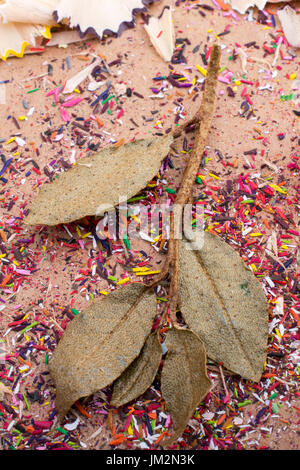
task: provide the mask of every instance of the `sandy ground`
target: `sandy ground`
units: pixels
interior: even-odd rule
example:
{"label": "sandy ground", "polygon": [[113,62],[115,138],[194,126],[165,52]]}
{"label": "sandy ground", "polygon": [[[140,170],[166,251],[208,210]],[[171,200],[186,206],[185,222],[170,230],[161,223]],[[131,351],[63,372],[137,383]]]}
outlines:
{"label": "sandy ground", "polygon": [[[33,421],[53,421],[55,391],[47,372],[47,364],[59,336],[70,319],[63,313],[66,305],[81,311],[102,290],[109,290],[109,284],[97,274],[88,276],[88,281],[80,285],[90,267],[90,240],[71,248],[86,230],[84,223],[75,223],[65,228],[25,227],[21,220],[41,185],[62,168],[60,158],[68,162],[78,161],[94,149],[93,144],[102,148],[113,143],[164,133],[175,126],[175,116],[180,112],[180,123],[192,116],[198,109],[201,97],[201,84],[191,92],[184,88],[172,88],[169,83],[157,94],[154,89],[162,85],[152,79],[156,76],[170,75],[169,64],[163,62],[150,44],[139,15],[135,29],[125,31],[121,37],[99,41],[94,39],[61,48],[49,48],[41,55],[28,55],[21,59],[12,58],[0,64],[0,80],[9,80],[6,89],[7,105],[0,105],[2,152],[7,159],[13,157],[15,170],[3,175],[9,181],[0,188],[2,241],[9,253],[22,246],[17,240],[34,238],[34,243],[28,246],[28,258],[21,266],[35,271],[18,285],[18,276],[12,286],[0,289],[0,297],[6,302],[0,313],[2,335],[11,361],[3,366],[1,378],[8,387],[14,386],[14,395],[5,395],[7,407],[2,412],[3,422],[0,426],[1,448],[57,448],[57,442],[63,442],[62,446],[84,449],[139,448],[152,446],[147,439],[134,440],[127,429],[124,441],[114,447],[111,443],[126,421],[127,409],[113,410],[107,404],[107,396],[104,392],[81,401],[92,417],[86,417],[73,407],[64,424],[78,420],[77,426],[67,437],[58,430],[59,424],[55,421],[50,429],[43,431],[46,441],[35,441],[30,426]],[[280,29],[278,18],[275,27],[240,17],[226,16],[209,0],[214,10],[196,8],[193,1],[176,6],[174,1],[164,1],[150,8],[152,14],[159,15],[164,5],[172,5],[176,38],[184,38],[186,63],[174,64],[174,72],[187,74],[189,80],[203,78],[196,65],[204,66],[201,55],[221,31],[231,31],[217,39],[222,46],[221,67],[227,67],[239,81],[244,77],[251,83],[227,84],[219,81],[214,119],[207,145],[207,164],[202,172],[207,176],[212,172],[211,184],[223,188],[229,178],[233,180],[243,173],[260,174],[261,182],[270,175],[276,185],[282,174],[292,204],[280,199],[279,205],[284,213],[292,213],[294,224],[293,229],[297,231],[296,201],[298,174],[287,167],[299,149],[299,118],[292,110],[299,110],[299,51],[283,46],[283,54],[273,67],[274,54],[269,56],[264,46],[269,47]],[[223,387],[218,368],[210,362],[210,371],[214,386],[211,397],[201,410],[202,421],[194,417],[186,435],[174,448],[247,448],[296,449],[300,447],[297,431],[299,404],[295,384],[295,351],[287,341],[286,363],[273,358],[267,363],[278,370],[279,379],[290,384],[278,394],[279,412],[267,411],[255,425],[254,419],[261,408],[268,406],[269,389],[274,380],[266,378],[260,382],[260,400],[252,399],[247,407],[226,409],[228,429],[224,428],[212,438],[202,441],[196,438],[203,433],[200,423],[207,423],[213,429],[224,410],[218,401]],[[64,84],[66,80],[91,63],[95,54],[104,58],[111,72],[104,80],[110,80],[117,94],[124,85],[138,94],[121,96],[109,112],[91,108],[91,103],[105,87],[101,88],[94,94],[87,89],[89,78],[81,84],[83,101],[69,111],[72,121],[66,125],[52,97],[45,97],[48,91]],[[176,141],[172,168],[165,169],[162,186],[177,189],[188,157],[182,146],[192,144],[193,132]],[[13,320],[23,318],[27,313],[31,322],[37,321],[47,325],[47,332],[30,330],[18,340],[16,331],[7,327]],[[138,239],[131,247],[137,260],[142,249],[148,254],[149,266],[157,269],[165,256],[147,242]],[[259,217],[254,231],[263,232],[262,247],[274,229],[278,236],[283,227],[265,213],[269,228]],[[156,424],[160,423],[159,412],[164,409],[158,386],[153,386],[137,404],[149,405],[149,401],[158,404]],[[119,279],[124,269],[115,261],[123,254],[116,253],[107,260],[107,268]],[[36,350],[24,358],[17,354],[31,342],[47,345],[45,350]],[[245,87],[253,110],[248,119],[240,111],[245,97],[240,95]],[[235,386],[240,392],[243,383],[240,378],[225,374],[225,379],[231,393]],[[88,130],[77,129],[80,134],[75,134],[73,124],[80,116],[90,123]],[[275,297],[285,295],[286,309],[292,306],[288,288],[278,286]],[[243,72],[241,57],[234,56],[240,44],[249,57]],[[38,389],[42,396],[40,402],[30,401],[26,393],[33,393]],[[288,269],[296,272],[296,250],[291,248],[294,262]],[[24,146],[9,140],[16,136],[25,140]],[[294,374],[288,375],[284,366],[288,364]],[[2,260],[2,273],[6,273],[7,265]],[[249,153],[250,149],[256,149],[254,160]],[[163,189],[161,201],[169,196]],[[293,99],[280,99],[291,94],[295,95]],[[232,433],[232,422],[235,418],[236,429]],[[255,46],[245,47],[251,41],[256,41]],[[293,237],[293,246],[297,246],[297,236]],[[195,198],[200,191],[195,185]],[[296,73],[294,81],[288,77]],[[160,448],[154,442],[152,448]],[[49,63],[53,72],[49,74]]]}

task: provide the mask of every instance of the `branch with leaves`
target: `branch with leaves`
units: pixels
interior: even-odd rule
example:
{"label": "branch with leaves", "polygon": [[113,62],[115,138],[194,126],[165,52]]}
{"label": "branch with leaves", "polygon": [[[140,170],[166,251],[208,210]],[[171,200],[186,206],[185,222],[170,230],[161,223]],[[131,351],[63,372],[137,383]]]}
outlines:
{"label": "branch with leaves", "polygon": [[[268,334],[268,318],[266,298],[259,282],[234,250],[218,236],[205,232],[202,250],[193,250],[190,243],[177,237],[177,225],[185,205],[192,200],[192,189],[211,127],[220,59],[220,47],[213,45],[201,106],[193,119],[174,132],[174,137],[179,136],[186,126],[195,125],[196,133],[195,145],[184,173],[171,216],[167,259],[161,274],[149,287],[136,282],[116,290],[102,300],[96,300],[69,324],[50,361],[49,368],[56,387],[56,406],[61,420],[78,399],[88,396],[108,386],[113,385],[112,405],[119,407],[141,396],[152,384],[163,358],[160,330],[164,320],[164,315],[156,332],[151,332],[156,310],[156,299],[152,288],[169,274],[170,282],[168,307],[172,324],[166,335],[165,343],[167,350],[161,375],[161,389],[167,411],[171,414],[174,432],[162,445],[167,446],[181,435],[194,411],[212,386],[206,370],[207,356],[217,363],[222,362],[225,368],[248,379],[256,381],[260,379],[265,360]],[[53,225],[69,222],[88,215],[97,214],[98,208],[109,201],[113,207],[117,205],[119,195],[134,196],[158,171],[162,158],[167,154],[173,137],[137,141],[118,148],[105,149],[98,154],[82,159],[79,165],[63,174],[40,191],[26,219],[25,223]],[[177,323],[175,314],[178,306],[188,328],[182,328]],[[133,165],[138,156],[139,165]],[[101,193],[98,188],[101,180]]]}

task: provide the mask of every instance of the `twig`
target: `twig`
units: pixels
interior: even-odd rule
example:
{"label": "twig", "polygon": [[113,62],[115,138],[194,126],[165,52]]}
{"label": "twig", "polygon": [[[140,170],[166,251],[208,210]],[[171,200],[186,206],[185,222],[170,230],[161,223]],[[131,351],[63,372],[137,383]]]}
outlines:
{"label": "twig", "polygon": [[172,322],[176,323],[176,310],[178,303],[178,285],[179,263],[179,245],[178,238],[175,236],[176,232],[176,222],[182,218],[176,216],[181,214],[185,204],[189,202],[192,196],[192,190],[196,175],[199,168],[211,126],[214,109],[215,95],[217,84],[218,73],[220,62],[220,47],[216,44],[212,46],[210,62],[209,63],[204,92],[200,108],[194,117],[190,121],[174,132],[174,137],[178,136],[182,130],[192,123],[198,129],[193,150],[183,176],[182,182],[174,204],[175,209],[179,214],[171,213],[170,228],[170,236],[168,248],[168,257],[159,279],[155,281],[155,284],[164,278],[169,271],[171,277],[169,295],[169,308],[170,318]]}
{"label": "twig", "polygon": [[199,116],[199,109],[196,114],[190,119],[175,129],[173,133],[174,138],[176,138],[180,136],[185,129],[189,127],[194,125],[196,130],[198,129],[200,125]]}

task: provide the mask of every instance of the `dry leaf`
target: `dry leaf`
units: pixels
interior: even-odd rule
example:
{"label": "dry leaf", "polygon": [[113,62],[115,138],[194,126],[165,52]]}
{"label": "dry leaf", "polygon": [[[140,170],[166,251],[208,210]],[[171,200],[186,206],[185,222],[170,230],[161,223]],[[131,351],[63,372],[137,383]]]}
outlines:
{"label": "dry leaf", "polygon": [[82,397],[88,396],[113,383],[140,353],[146,338],[149,334],[156,312],[156,299],[153,291],[140,284],[131,284],[112,293],[104,299],[95,301],[79,315],[74,318],[68,326],[57,347],[49,364],[49,368],[56,387],[56,407],[61,418],[67,413],[72,404]]}
{"label": "dry leaf", "polygon": [[267,301],[260,283],[246,266],[238,253],[234,250],[218,236],[205,232],[203,247],[199,250],[188,250],[188,243],[180,242],[180,264],[179,283],[180,305],[181,311],[187,324],[203,341],[207,350],[208,357],[217,362],[222,362],[226,368],[248,379],[256,381],[260,379],[265,361],[268,336],[268,322]]}
{"label": "dry leaf", "polygon": [[148,337],[142,350],[139,356],[123,373],[115,382],[113,388],[113,393],[111,403],[114,406],[119,407],[135,399],[144,393],[152,384],[157,372],[162,356],[162,349],[160,343],[158,333],[153,333]]}
{"label": "dry leaf", "polygon": [[166,403],[166,409],[170,413],[175,431],[174,435],[168,441],[163,443],[165,447],[169,445],[173,442],[182,434],[195,409],[210,390],[212,384],[206,373],[206,354],[204,346],[202,342],[196,334],[189,330],[173,328],[167,332],[166,343],[168,350],[166,359],[162,370],[161,383],[161,389],[163,397]]}
{"label": "dry leaf", "polygon": [[70,21],[70,28],[77,27],[82,35],[92,32],[96,34],[101,38],[105,34],[115,33],[120,34],[124,29],[134,25],[134,15],[139,11],[144,10],[145,5],[151,2],[147,0],[89,0],[88,4],[88,8],[82,8],[82,0],[60,0],[56,9],[55,14],[58,23],[66,18]]}
{"label": "dry leaf", "polygon": [[25,223],[29,225],[39,224],[46,225],[56,225],[62,223],[68,223],[82,218],[88,215],[102,215],[107,209],[119,204],[119,197],[128,199],[138,193],[156,175],[160,168],[161,162],[168,152],[172,141],[171,135],[166,137],[140,140],[126,144],[117,148],[112,146],[103,150],[97,154],[84,158],[72,169],[62,173],[52,182],[48,184],[44,184],[32,205],[29,214],[25,219]]}
{"label": "dry leaf", "polygon": [[295,11],[294,9],[287,5],[286,7],[278,11],[277,14],[281,23],[285,36],[287,40],[293,47],[300,48],[300,14]]}
{"label": "dry leaf", "polygon": [[170,7],[165,7],[160,17],[157,18],[153,17],[148,18],[148,22],[144,25],[146,32],[147,32],[154,47],[160,56],[167,62],[171,60],[175,46],[175,35],[171,11]]}

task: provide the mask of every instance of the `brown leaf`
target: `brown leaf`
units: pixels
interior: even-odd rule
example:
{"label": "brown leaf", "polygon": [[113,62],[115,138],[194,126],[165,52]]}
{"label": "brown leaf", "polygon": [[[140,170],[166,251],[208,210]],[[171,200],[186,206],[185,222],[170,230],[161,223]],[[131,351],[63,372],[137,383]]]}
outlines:
{"label": "brown leaf", "polygon": [[222,362],[226,368],[248,379],[256,381],[260,379],[265,361],[268,336],[268,322],[267,301],[262,288],[259,282],[243,262],[238,253],[219,237],[205,231],[203,247],[199,250],[188,250],[188,243],[180,242],[180,269],[179,282],[180,304],[181,311],[188,326],[199,335],[206,347],[208,357],[217,362]]}
{"label": "brown leaf", "polygon": [[168,349],[167,357],[163,366],[161,380],[161,389],[163,397],[166,403],[166,409],[170,413],[175,431],[171,438],[162,444],[167,447],[178,438],[183,432],[195,409],[210,390],[212,384],[206,373],[206,354],[204,346],[199,337],[190,330],[175,328],[169,329],[166,339],[166,345]]}
{"label": "brown leaf", "polygon": [[141,352],[137,359],[132,363],[114,383],[113,392],[111,403],[114,406],[119,407],[135,399],[144,393],[152,384],[157,372],[162,356],[162,350],[159,339],[158,334],[154,332],[154,334],[149,335]]}
{"label": "brown leaf", "polygon": [[82,397],[88,396],[113,383],[139,354],[150,331],[156,312],[156,298],[151,289],[146,288],[140,284],[131,284],[112,293],[104,299],[95,301],[79,315],[74,318],[68,326],[54,353],[49,365],[51,375],[57,388],[56,405],[60,418],[64,416],[75,401]]}
{"label": "brown leaf", "polygon": [[120,203],[119,197],[128,199],[135,195],[146,186],[149,181],[156,175],[160,168],[161,162],[168,153],[172,140],[171,135],[160,138],[154,138],[139,140],[117,147],[111,146],[94,155],[81,159],[74,168],[62,173],[52,182],[48,184],[44,184],[32,205],[29,213],[25,220],[26,225],[54,225],[71,222],[89,215],[102,215],[109,207],[113,207]]}

